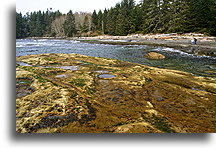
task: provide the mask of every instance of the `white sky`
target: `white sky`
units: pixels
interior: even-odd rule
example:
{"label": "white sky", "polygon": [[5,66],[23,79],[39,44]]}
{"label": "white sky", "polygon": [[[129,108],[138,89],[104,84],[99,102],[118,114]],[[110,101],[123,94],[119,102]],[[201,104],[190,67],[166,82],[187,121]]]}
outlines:
{"label": "white sky", "polygon": [[[52,8],[53,12],[54,11],[58,10],[63,13],[67,13],[70,9],[71,10],[74,12],[80,12],[78,11],[87,12],[93,12],[94,8],[98,13],[99,9],[104,10],[105,8],[109,9],[108,8],[114,7],[117,2],[121,2],[123,0],[16,0],[16,11],[18,12],[22,12],[20,13],[25,14],[28,12],[32,12],[41,10],[42,11],[46,11],[48,7],[49,8]],[[136,0],[134,1],[138,2],[141,0]]]}

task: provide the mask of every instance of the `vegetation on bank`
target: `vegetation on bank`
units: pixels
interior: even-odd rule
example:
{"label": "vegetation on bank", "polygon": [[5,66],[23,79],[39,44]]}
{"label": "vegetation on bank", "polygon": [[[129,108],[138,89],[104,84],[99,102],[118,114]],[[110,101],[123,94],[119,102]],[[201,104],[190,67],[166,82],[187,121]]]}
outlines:
{"label": "vegetation on bank", "polygon": [[122,0],[121,2],[110,8],[102,11],[90,13],[74,13],[70,10],[67,14],[63,14],[59,11],[52,11],[52,9],[43,12],[39,11],[24,15],[20,13],[16,13],[16,38],[33,37],[39,37],[46,36],[53,37],[57,36],[61,37],[65,36],[69,37],[76,36],[91,36],[103,34],[114,35],[126,35],[136,33],[172,33],[170,32],[185,33],[192,32],[203,33],[210,35],[216,36],[215,23],[216,22],[215,11],[216,1],[212,0],[144,0],[137,4],[136,5],[134,0]]}

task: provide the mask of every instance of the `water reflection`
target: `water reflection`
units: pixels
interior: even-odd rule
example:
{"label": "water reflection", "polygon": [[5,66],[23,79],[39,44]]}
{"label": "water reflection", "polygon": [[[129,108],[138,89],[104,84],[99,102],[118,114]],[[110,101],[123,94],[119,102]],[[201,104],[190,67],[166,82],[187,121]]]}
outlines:
{"label": "water reflection", "polygon": [[112,78],[117,77],[115,75],[107,74],[102,74],[97,76],[100,78]]}

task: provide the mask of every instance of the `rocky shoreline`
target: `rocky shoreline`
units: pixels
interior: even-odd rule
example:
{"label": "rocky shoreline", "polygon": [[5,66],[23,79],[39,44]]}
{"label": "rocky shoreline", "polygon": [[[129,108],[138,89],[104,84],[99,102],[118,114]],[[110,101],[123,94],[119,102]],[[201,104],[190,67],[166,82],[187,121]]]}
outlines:
{"label": "rocky shoreline", "polygon": [[[122,36],[106,36],[88,37],[84,37],[78,40],[85,42],[92,43],[106,44],[121,45],[143,45],[158,46],[174,48],[189,53],[202,56],[203,55],[216,57],[216,42],[215,37],[211,37],[205,36],[202,34],[185,34],[181,35],[175,34],[166,34],[146,35],[142,35],[136,34],[138,35]],[[196,38],[198,40],[197,44],[191,44],[191,40],[192,38]]]}
{"label": "rocky shoreline", "polygon": [[211,133],[215,132],[215,99],[216,95],[215,90],[216,89],[215,78],[193,76],[192,74],[175,70],[161,69],[133,63],[117,60],[104,58],[92,57],[76,54],[42,54],[40,55],[30,55],[17,57],[16,74],[16,88],[17,92],[16,105],[16,131],[19,133]]}

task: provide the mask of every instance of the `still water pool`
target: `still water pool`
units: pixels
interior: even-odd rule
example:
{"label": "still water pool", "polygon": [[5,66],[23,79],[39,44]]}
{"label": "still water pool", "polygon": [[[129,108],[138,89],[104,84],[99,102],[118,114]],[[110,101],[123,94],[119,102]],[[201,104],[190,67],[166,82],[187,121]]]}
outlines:
{"label": "still water pool", "polygon": [[[89,56],[110,58],[122,60],[156,67],[160,68],[164,68],[184,71],[192,73],[199,76],[205,76],[216,77],[216,58],[207,56],[198,56],[180,51],[176,49],[163,47],[157,47],[142,45],[120,45],[98,44],[93,44],[70,40],[41,39],[16,39],[16,56],[30,55],[32,54],[55,53],[74,53],[81,54]],[[144,57],[145,54],[152,51],[160,53],[166,56],[166,58],[162,60],[149,60]]]}

